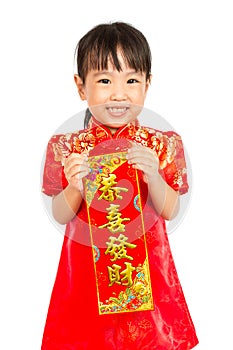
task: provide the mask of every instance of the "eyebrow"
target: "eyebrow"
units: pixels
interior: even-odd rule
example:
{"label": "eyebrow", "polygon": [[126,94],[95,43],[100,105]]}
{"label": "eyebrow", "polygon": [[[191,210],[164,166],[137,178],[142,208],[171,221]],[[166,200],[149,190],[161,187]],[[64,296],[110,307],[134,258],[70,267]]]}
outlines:
{"label": "eyebrow", "polygon": [[108,74],[112,74],[112,72],[108,71],[96,71],[98,72],[94,73],[94,77],[99,77],[97,76]]}
{"label": "eyebrow", "polygon": [[[94,77],[98,77],[98,76],[107,74],[110,75],[111,75],[115,72],[113,71],[105,70],[101,71],[101,70],[94,73]],[[127,71],[126,74],[127,75],[137,74],[142,75],[142,72],[134,70],[129,70],[131,71]]]}

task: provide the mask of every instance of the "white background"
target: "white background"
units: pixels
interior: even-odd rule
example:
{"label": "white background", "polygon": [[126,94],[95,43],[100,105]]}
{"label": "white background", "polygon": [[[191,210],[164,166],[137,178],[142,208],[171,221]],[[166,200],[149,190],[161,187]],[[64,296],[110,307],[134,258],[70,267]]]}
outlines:
{"label": "white background", "polygon": [[0,298],[0,348],[6,350],[39,350],[47,309],[57,267],[63,237],[50,221],[44,210],[40,192],[40,167],[44,151],[48,140],[58,126],[85,107],[79,100],[73,81],[73,54],[77,42],[91,27],[102,22],[121,20],[131,23],[143,32],[149,41],[153,55],[153,80],[146,106],[168,120],[182,136],[192,164],[193,174],[193,192],[190,207],[182,223],[170,237],[174,257],[185,294],[200,342],[198,350],[232,349],[232,343],[232,227],[232,141],[231,122],[233,115],[233,61],[232,38],[233,27],[231,1],[184,0],[131,2],[127,1],[40,1],[14,0],[0,4],[0,32],[1,138],[1,185]]}

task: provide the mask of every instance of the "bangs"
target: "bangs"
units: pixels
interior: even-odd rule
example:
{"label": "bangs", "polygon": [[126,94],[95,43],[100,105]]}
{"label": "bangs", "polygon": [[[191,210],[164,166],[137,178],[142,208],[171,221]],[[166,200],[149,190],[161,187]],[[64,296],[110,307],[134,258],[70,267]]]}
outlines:
{"label": "bangs", "polygon": [[77,59],[78,67],[78,74],[84,82],[87,74],[90,70],[107,70],[109,62],[120,72],[122,69],[118,57],[119,52],[120,52],[124,60],[125,65],[137,71],[144,72],[146,73],[146,79],[149,79],[151,68],[151,55],[148,43],[143,35],[136,29],[124,23],[116,23],[108,25],[101,25],[95,28],[87,34],[87,36],[80,40]]}

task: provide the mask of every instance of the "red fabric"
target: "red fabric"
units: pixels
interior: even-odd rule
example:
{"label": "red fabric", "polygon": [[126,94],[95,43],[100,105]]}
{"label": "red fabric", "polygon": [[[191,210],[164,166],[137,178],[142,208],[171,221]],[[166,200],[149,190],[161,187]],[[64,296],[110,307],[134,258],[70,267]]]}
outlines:
{"label": "red fabric", "polygon": [[[193,348],[198,342],[195,331],[182,290],[171,253],[164,220],[156,214],[149,200],[144,198],[145,205],[143,210],[143,214],[147,230],[146,234],[154,307],[153,311],[139,311],[113,314],[99,315],[94,265],[91,246],[86,206],[84,201],[76,217],[67,225],[57,274],[52,294],[46,322],[42,344],[42,350],[92,350],[96,348],[107,350],[187,350]],[[119,129],[112,139],[110,132],[105,127],[94,124],[90,130],[71,134],[54,136],[49,142],[45,165],[43,187],[44,194],[55,195],[67,186],[62,167],[62,157],[67,156],[72,152],[81,152],[85,150],[92,150],[100,143],[107,153],[116,146],[115,140],[122,140],[122,148],[127,147],[125,140],[129,139],[157,151],[160,161],[160,170],[162,175],[171,186],[182,194],[188,191],[186,168],[182,143],[180,136],[173,132],[162,132],[138,126],[128,125]],[[141,181],[141,196],[147,196],[146,184]],[[137,238],[133,243],[137,244]]]}

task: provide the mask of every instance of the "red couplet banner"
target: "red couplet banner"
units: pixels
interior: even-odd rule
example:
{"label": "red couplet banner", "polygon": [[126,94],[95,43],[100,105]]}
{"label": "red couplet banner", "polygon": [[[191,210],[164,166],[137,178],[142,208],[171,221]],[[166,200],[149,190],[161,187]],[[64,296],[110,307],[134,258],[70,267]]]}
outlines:
{"label": "red couplet banner", "polygon": [[84,181],[85,196],[88,213],[88,221],[93,251],[93,260],[95,272],[98,302],[99,310],[99,314],[106,314],[147,310],[153,310],[153,301],[149,267],[143,213],[143,207],[144,205],[140,191],[140,173],[129,165],[126,158],[126,152],[109,153],[89,156],[89,160],[91,171]]}

